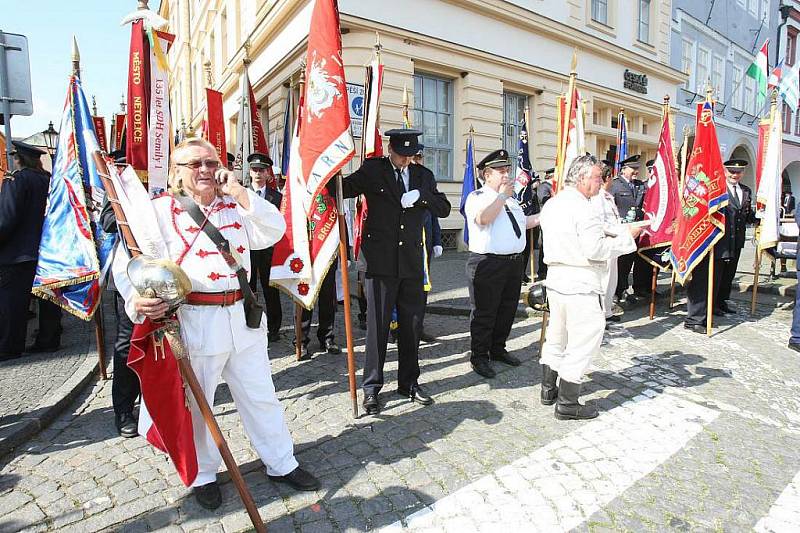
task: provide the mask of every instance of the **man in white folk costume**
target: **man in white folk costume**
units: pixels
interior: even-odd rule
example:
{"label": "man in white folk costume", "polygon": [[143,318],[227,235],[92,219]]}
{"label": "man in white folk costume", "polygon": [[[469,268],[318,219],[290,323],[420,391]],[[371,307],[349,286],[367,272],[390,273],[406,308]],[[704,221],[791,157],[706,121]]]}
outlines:
{"label": "man in white folk costume", "polygon": [[[258,329],[246,326],[243,297],[237,277],[209,236],[197,224],[177,198],[184,195],[196,203],[208,224],[215,226],[238,254],[249,277],[251,249],[265,249],[276,243],[285,232],[285,222],[279,210],[253,191],[242,186],[233,173],[223,168],[212,144],[200,139],[189,139],[177,147],[172,154],[170,172],[170,193],[153,200],[153,206],[168,258],[180,265],[191,281],[193,291],[178,311],[182,336],[189,358],[209,405],[213,406],[215,393],[221,377],[228,384],[246,432],[272,480],[286,483],[298,490],[316,490],[320,485],[318,480],[300,467],[294,456],[292,440],[285,420],[283,408],[276,397],[267,350],[267,325],[263,316]],[[222,458],[196,404],[191,400],[193,430],[198,462],[198,474],[193,484],[193,491],[199,504],[212,510],[221,504],[221,494],[215,478]],[[158,298],[146,298],[137,294],[125,272],[130,258],[124,253],[117,253],[113,267],[118,289],[125,299],[126,311],[134,322],[141,323],[145,317],[156,320],[165,316],[168,305]]]}
{"label": "man in white folk costume", "polygon": [[614,256],[632,252],[637,248],[634,239],[641,231],[640,227],[621,227],[617,235],[607,230],[596,211],[591,208],[590,199],[599,193],[602,186],[601,168],[595,156],[587,155],[576,158],[564,179],[564,188],[545,205],[541,213],[540,223],[544,237],[544,253],[548,267],[547,286],[550,316],[541,358],[542,374],[541,402],[545,405],[556,404],[555,415],[557,419],[589,419],[598,416],[595,406],[579,404],[580,384],[593,356],[601,345],[605,324],[605,312],[603,306],[605,291],[603,281],[608,275],[608,263]]}

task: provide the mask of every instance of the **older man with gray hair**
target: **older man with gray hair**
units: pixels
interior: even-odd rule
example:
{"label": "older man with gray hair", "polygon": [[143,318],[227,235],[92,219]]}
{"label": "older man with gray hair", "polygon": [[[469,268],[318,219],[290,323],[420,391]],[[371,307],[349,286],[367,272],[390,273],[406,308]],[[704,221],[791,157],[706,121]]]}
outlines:
{"label": "older man with gray hair", "polygon": [[548,265],[547,285],[550,317],[542,353],[542,378],[541,401],[543,405],[556,404],[555,417],[559,419],[589,419],[598,416],[597,408],[579,403],[580,383],[592,357],[601,345],[605,323],[603,279],[607,274],[609,260],[615,256],[636,250],[634,238],[642,231],[636,227],[623,228],[617,235],[606,229],[596,211],[590,208],[590,199],[599,193],[602,186],[601,167],[595,156],[588,155],[577,158],[570,167],[564,182],[564,188],[547,203],[541,213],[540,223],[543,234],[545,260]]}

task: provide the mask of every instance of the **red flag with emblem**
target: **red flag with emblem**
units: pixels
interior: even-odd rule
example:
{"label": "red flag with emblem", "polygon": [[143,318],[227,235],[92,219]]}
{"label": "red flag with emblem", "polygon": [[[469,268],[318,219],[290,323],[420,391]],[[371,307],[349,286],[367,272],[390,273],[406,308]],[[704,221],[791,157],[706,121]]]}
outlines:
{"label": "red flag with emblem", "polygon": [[686,175],[680,195],[681,208],[677,217],[678,224],[672,241],[671,260],[678,281],[682,284],[686,282],[693,269],[705,256],[716,242],[723,236],[725,224],[724,213],[719,211],[728,203],[726,180],[713,117],[713,108],[711,102],[706,102],[698,107],[695,142],[687,167]]}
{"label": "red flag with emblem", "polygon": [[[349,106],[342,58],[338,8],[335,0],[316,0],[311,20],[306,65],[303,121],[299,135],[299,155],[301,159],[300,170],[307,194],[314,198],[321,194],[328,180],[333,176],[353,157],[355,150],[350,128]],[[313,202],[305,202],[309,215],[314,207]]]}

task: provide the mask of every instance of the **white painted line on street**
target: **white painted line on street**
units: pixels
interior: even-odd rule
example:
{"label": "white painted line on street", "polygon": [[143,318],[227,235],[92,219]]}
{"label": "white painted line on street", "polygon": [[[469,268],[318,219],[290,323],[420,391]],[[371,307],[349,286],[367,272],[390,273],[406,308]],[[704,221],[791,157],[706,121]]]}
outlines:
{"label": "white painted line on street", "polygon": [[754,529],[758,533],[768,533],[797,532],[800,528],[800,472],[798,472],[788,486],[786,487],[770,509],[768,515],[759,520]]}
{"label": "white painted line on street", "polygon": [[681,449],[708,424],[718,416],[719,412],[673,396],[661,394],[651,398],[644,394],[602,415],[595,420],[585,423],[560,422],[566,432],[577,425],[577,429],[522,458],[462,488],[406,518],[406,527],[399,521],[387,527],[385,531],[501,530],[518,531],[568,531],[578,526]]}

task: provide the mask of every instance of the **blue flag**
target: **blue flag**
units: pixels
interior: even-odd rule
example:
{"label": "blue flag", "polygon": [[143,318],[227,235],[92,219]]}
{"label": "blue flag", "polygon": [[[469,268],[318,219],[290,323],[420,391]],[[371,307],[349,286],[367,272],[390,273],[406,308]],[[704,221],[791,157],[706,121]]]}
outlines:
{"label": "blue flag", "polygon": [[471,133],[466,145],[467,152],[465,169],[459,210],[465,220],[463,235],[464,243],[469,245],[468,225],[466,219],[465,206],[468,195],[475,190],[476,186],[473,139]]}
{"label": "blue flag", "polygon": [[534,193],[534,174],[530,160],[529,152],[528,133],[524,119],[521,125],[518,146],[517,166],[515,182],[515,197],[520,204],[526,216],[537,213],[536,195]]}
{"label": "blue flag", "polygon": [[614,175],[619,174],[621,167],[620,163],[628,158],[628,146],[627,129],[625,116],[623,111],[620,111],[618,115],[617,149],[616,149],[614,165]]}
{"label": "blue flag", "polygon": [[[284,177],[288,176],[291,147],[291,128],[292,122],[291,118],[292,112],[292,92],[290,89],[287,99],[287,103],[284,117],[283,134],[283,141],[281,157],[281,172]],[[277,153],[273,155],[277,158]]]}
{"label": "blue flag", "polygon": [[78,78],[71,77],[61,122],[57,150],[53,167],[33,289],[35,295],[49,299],[82,319],[89,320],[93,315],[100,298],[101,277],[109,264],[109,260],[117,235],[105,233],[97,222],[105,196],[105,191],[92,155],[99,147],[87,102]]}

